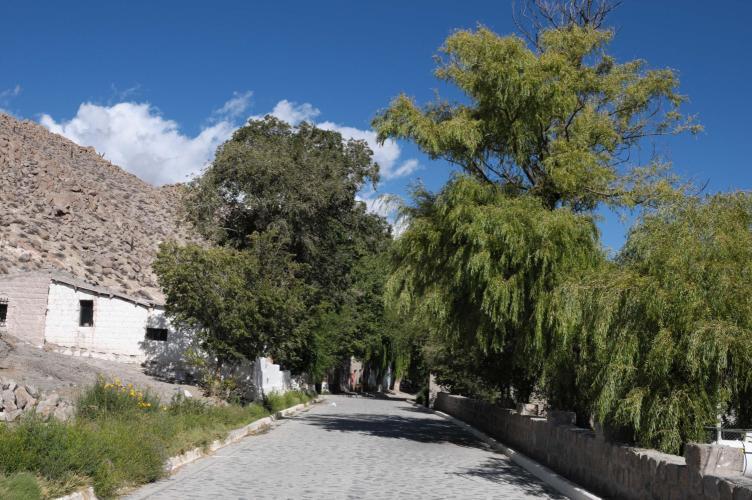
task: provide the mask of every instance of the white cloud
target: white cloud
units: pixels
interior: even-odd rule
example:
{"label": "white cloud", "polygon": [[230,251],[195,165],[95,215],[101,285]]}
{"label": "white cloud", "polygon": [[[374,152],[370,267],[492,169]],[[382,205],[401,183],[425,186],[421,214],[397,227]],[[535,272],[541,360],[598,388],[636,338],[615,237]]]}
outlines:
{"label": "white cloud", "polygon": [[234,92],[232,98],[225,102],[223,106],[214,111],[215,116],[222,120],[232,120],[242,116],[250,106],[253,93],[252,91],[241,92]]}
{"label": "white cloud", "polygon": [[[147,181],[157,185],[186,181],[212,160],[217,147],[231,136],[238,126],[238,120],[251,105],[252,91],[234,93],[228,101],[212,112],[208,125],[195,138],[182,133],[177,122],[164,117],[150,103],[122,102],[111,105],[81,104],[73,119],[57,121],[47,113],[41,116],[40,123],[53,132],[58,133],[83,146],[92,146],[109,160]],[[324,121],[317,124],[320,128],[340,132],[344,138],[365,140],[374,153],[374,159],[380,166],[382,179],[389,180],[408,176],[421,167],[416,159],[401,160],[401,147],[391,139],[379,145],[375,132]],[[300,104],[283,99],[276,104],[270,114],[293,125],[306,121],[312,122],[321,112],[308,102]],[[0,100],[18,95],[21,91],[20,85],[0,93]],[[372,200],[371,208],[376,211],[377,202]],[[260,118],[260,114],[249,118]]]}
{"label": "white cloud", "polygon": [[[309,103],[300,104],[286,100],[283,100],[278,102],[269,114],[294,126],[302,122],[312,122],[320,114],[320,110]],[[251,118],[262,118],[262,116],[255,116]]]}
{"label": "white cloud", "polygon": [[383,144],[379,144],[376,132],[369,130],[364,130],[346,126],[339,125],[332,122],[323,122],[316,125],[324,130],[331,130],[339,132],[345,139],[352,138],[358,140],[365,140],[373,152],[373,158],[379,164],[381,176],[385,180],[389,180],[409,175],[419,168],[419,162],[415,159],[411,159],[404,162],[398,166],[398,161],[401,155],[401,147],[394,141],[388,138]]}
{"label": "white cloud", "polygon": [[19,96],[23,88],[17,83],[13,88],[0,91],[0,101],[4,101]]}
{"label": "white cloud", "polygon": [[400,215],[399,211],[405,202],[400,196],[389,193],[380,194],[372,189],[367,189],[356,195],[356,200],[365,203],[367,211],[378,215],[385,218],[392,227],[394,236],[399,236],[406,228],[407,224],[405,219]]}
{"label": "white cloud", "polygon": [[90,103],[82,103],[72,120],[57,122],[49,115],[43,114],[39,122],[53,132],[58,133],[81,145],[92,146],[109,160],[147,181],[157,185],[185,181],[191,176],[196,174],[212,159],[217,146],[230,137],[236,125],[225,119],[203,129],[195,138],[184,135],[175,121],[163,118],[156,109],[147,103],[122,102],[111,106],[102,106]]}
{"label": "white cloud", "polygon": [[20,94],[23,88],[17,83],[13,88],[0,91],[0,112],[12,115],[14,114],[10,111],[4,107],[8,106],[12,100]]}

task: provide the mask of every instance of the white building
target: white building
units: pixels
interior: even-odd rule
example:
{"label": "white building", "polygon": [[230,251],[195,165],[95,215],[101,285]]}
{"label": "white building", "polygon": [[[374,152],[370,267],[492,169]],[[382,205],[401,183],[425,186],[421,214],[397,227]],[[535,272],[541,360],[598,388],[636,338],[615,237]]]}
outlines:
{"label": "white building", "polygon": [[163,305],[120,293],[85,282],[65,273],[50,270],[29,272],[0,276],[0,333],[7,333],[39,347],[45,347],[68,354],[101,358],[133,363],[145,362],[150,351],[164,350],[162,346],[174,332],[170,332],[164,313]]}
{"label": "white building", "polygon": [[[196,348],[193,335],[172,328],[166,318],[163,304],[119,293],[109,289],[91,284],[62,272],[47,270],[0,275],[0,335],[8,334],[37,346],[70,355],[106,359],[128,363],[146,363],[152,371],[166,378],[186,379],[194,373],[183,357],[187,349]],[[297,385],[292,379],[289,371],[283,371],[268,358],[258,358],[255,362],[239,364],[226,368],[225,373],[247,386],[249,396],[256,397],[273,391],[284,392]]]}

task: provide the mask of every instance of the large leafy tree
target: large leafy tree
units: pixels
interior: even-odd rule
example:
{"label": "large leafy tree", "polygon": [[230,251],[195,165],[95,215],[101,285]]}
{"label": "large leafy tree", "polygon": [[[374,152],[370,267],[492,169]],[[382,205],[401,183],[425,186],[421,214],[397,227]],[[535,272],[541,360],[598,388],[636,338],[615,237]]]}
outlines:
{"label": "large leafy tree", "polygon": [[372,161],[372,152],[364,141],[344,140],[339,133],[320,129],[306,122],[295,127],[268,115],[264,120],[253,120],[235,132],[232,138],[218,149],[214,162],[190,187],[187,204],[191,218],[202,233],[215,243],[241,249],[250,246],[249,235],[273,230],[290,240],[287,248],[296,262],[304,264],[305,279],[316,288],[319,297],[338,303],[351,281],[351,270],[360,257],[382,244],[389,227],[382,218],[366,213],[364,204],[356,201],[355,194],[368,182],[378,182],[378,165]]}
{"label": "large leafy tree", "polygon": [[[482,373],[486,380],[507,395],[514,388],[522,401],[529,396],[540,374],[544,357],[551,342],[550,302],[553,290],[573,273],[590,268],[603,257],[598,247],[596,230],[591,217],[576,214],[568,208],[548,210],[537,197],[511,197],[494,185],[481,182],[469,176],[459,176],[448,183],[438,196],[419,192],[416,207],[409,211],[410,227],[394,244],[395,268],[389,286],[389,297],[396,306],[424,317],[427,324],[446,345],[438,351],[455,374],[462,374],[461,364],[465,363],[468,372]],[[457,379],[452,385],[464,385]]]}
{"label": "large leafy tree", "polygon": [[436,75],[439,79],[456,86],[466,97],[465,102],[456,103],[440,100],[420,107],[407,95],[400,95],[373,121],[380,138],[404,138],[412,140],[431,157],[447,160],[485,183],[496,183],[512,194],[529,194],[540,198],[549,210],[564,204],[576,210],[589,210],[599,204],[632,205],[653,199],[671,186],[663,175],[664,166],[656,162],[634,163],[633,149],[644,139],[652,136],[698,130],[697,126],[680,114],[679,108],[686,98],[677,92],[678,79],[671,69],[649,70],[641,59],[620,64],[604,51],[614,32],[592,26],[570,23],[565,26],[541,31],[533,48],[518,36],[500,36],[485,28],[457,32],[448,38],[442,48]]}
{"label": "large leafy tree", "polygon": [[[705,199],[690,198],[646,216],[631,230],[628,241],[615,263],[561,289],[557,300],[561,300],[561,330],[569,334],[558,337],[558,341],[578,348],[577,358],[559,360],[576,368],[576,374],[597,418],[613,430],[625,427],[640,445],[677,453],[684,442],[706,438],[704,427],[716,423],[718,413],[736,418],[735,425],[748,426],[751,407],[748,397],[752,378],[752,197],[748,194],[713,195]],[[571,348],[557,352],[574,352]]]}
{"label": "large leafy tree", "polygon": [[606,52],[614,33],[602,26],[609,9],[604,3],[574,0],[553,8],[549,2],[536,2],[545,21],[526,39],[515,35],[500,36],[485,28],[459,31],[448,37],[441,49],[435,76],[458,89],[463,96],[457,103],[439,99],[422,106],[403,93],[372,122],[381,139],[409,139],[432,158],[445,160],[459,167],[465,177],[458,177],[436,196],[419,196],[416,209],[408,211],[409,228],[398,242],[391,292],[412,304],[408,310],[422,312],[444,343],[436,346],[436,357],[454,378],[475,371],[484,379],[467,384],[523,399],[536,387],[546,390],[550,402],[559,408],[580,410],[587,421],[590,402],[577,396],[588,392],[569,361],[580,356],[582,346],[560,341],[559,314],[565,314],[554,301],[558,286],[587,271],[605,265],[594,226],[588,215],[602,204],[614,208],[653,206],[681,196],[675,179],[658,157],[642,161],[636,150],[656,136],[700,130],[680,109],[686,98],[678,92],[678,79],[671,69],[649,69],[642,59],[620,63]]}
{"label": "large leafy tree", "polygon": [[199,331],[204,347],[221,360],[271,355],[287,368],[312,374],[317,382],[338,358],[358,349],[358,339],[370,335],[367,325],[375,321],[368,309],[378,309],[382,299],[371,293],[358,300],[363,264],[373,255],[383,253],[391,238],[385,219],[366,212],[365,205],[356,200],[356,193],[368,182],[378,181],[378,165],[372,161],[372,152],[364,141],[344,140],[340,134],[303,123],[295,128],[271,116],[251,121],[218,149],[216,158],[203,174],[188,186],[185,200],[189,218],[215,248],[164,246],[155,267],[167,297],[168,310],[176,323]]}

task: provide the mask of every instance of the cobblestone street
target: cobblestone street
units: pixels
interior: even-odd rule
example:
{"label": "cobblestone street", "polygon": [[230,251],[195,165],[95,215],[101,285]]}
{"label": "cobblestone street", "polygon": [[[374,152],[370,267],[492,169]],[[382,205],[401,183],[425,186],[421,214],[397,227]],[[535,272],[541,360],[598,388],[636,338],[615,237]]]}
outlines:
{"label": "cobblestone street", "polygon": [[536,478],[512,463],[503,455],[493,452],[473,436],[447,420],[402,401],[330,396],[326,401],[295,417],[283,420],[269,433],[252,437],[218,451],[215,455],[186,466],[172,477],[139,489],[127,498],[134,499],[244,499],[277,498],[336,499],[451,498],[513,498],[561,498]]}

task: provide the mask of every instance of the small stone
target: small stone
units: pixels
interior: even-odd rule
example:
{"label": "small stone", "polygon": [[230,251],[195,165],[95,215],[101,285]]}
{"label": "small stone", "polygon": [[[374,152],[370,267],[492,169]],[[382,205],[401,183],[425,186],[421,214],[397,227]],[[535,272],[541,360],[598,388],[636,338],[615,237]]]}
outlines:
{"label": "small stone", "polygon": [[36,399],[39,395],[39,392],[36,386],[31,385],[27,385],[25,388],[29,395]]}
{"label": "small stone", "polygon": [[54,418],[64,422],[69,420],[73,416],[74,412],[74,408],[64,403],[59,404],[53,413]]}
{"label": "small stone", "polygon": [[5,411],[5,421],[8,422],[12,422],[16,420],[23,412],[23,411],[19,409],[9,411]]}
{"label": "small stone", "polygon": [[188,398],[192,398],[193,397],[191,393],[188,390],[184,389],[183,392],[184,397]]}

